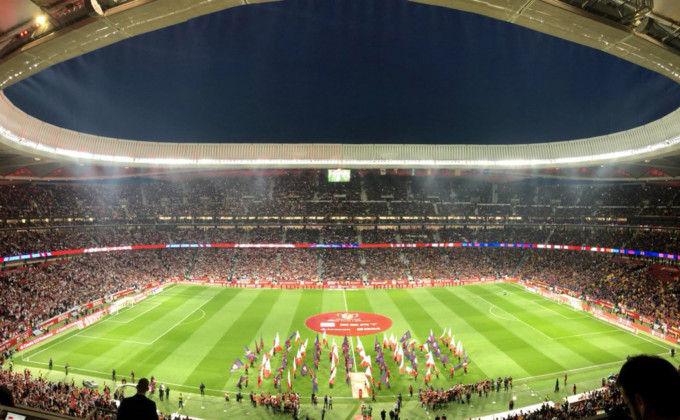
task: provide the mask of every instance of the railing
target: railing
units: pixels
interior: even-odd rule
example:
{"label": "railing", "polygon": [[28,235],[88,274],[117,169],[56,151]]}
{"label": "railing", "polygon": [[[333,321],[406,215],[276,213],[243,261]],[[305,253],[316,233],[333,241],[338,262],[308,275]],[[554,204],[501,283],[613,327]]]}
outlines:
{"label": "railing", "polygon": [[[54,413],[26,406],[21,405],[17,406],[8,406],[0,405],[0,414],[8,413],[12,413],[24,416],[28,419],[37,419],[60,420],[70,420],[77,419],[77,417],[74,417],[56,413]],[[2,418],[6,418],[3,415]]]}

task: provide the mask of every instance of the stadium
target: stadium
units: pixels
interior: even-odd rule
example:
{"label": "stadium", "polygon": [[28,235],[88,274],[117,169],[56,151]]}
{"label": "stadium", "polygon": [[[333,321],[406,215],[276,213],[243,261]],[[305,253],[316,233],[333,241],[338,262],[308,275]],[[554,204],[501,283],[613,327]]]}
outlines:
{"label": "stadium", "polygon": [[0,3],[0,416],[16,419],[113,419],[123,398],[134,395],[140,378],[148,378],[159,419],[273,418],[330,419],[571,419],[608,417],[624,406],[615,376],[629,355],[654,354],[680,368],[675,352],[680,335],[680,84],[680,5],[671,0],[280,0],[10,0]]}

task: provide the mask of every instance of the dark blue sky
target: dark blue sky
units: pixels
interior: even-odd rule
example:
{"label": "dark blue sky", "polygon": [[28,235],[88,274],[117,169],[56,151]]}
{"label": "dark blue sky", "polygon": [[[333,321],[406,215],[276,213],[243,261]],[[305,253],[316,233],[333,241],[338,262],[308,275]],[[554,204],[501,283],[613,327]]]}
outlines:
{"label": "dark blue sky", "polygon": [[288,0],[238,7],[130,39],[52,67],[5,90],[8,97],[27,113],[56,125],[93,134],[141,140],[193,142],[462,143],[499,144],[564,140],[594,136],[632,128],[659,118],[680,107],[680,85],[664,77],[607,54],[503,22],[468,13],[398,0]]}

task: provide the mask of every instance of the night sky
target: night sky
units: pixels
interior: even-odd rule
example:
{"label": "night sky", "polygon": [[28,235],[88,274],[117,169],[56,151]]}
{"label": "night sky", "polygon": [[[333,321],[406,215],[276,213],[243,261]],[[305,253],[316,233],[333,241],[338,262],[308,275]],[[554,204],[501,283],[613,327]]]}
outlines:
{"label": "night sky", "polygon": [[58,126],[93,134],[130,139],[179,142],[456,143],[501,144],[565,140],[595,136],[633,128],[659,118],[680,107],[680,85],[667,78],[607,54],[514,25],[468,13],[398,0],[286,0],[234,8],[121,42],[49,68],[5,90],[6,96],[27,113]]}

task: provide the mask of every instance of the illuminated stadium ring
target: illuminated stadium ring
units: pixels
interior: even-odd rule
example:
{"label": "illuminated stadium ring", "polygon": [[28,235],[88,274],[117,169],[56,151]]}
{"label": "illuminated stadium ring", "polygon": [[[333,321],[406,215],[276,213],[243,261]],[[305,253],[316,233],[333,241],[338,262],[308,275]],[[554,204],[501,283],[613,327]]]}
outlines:
{"label": "illuminated stadium ring", "polygon": [[512,243],[453,242],[446,243],[419,243],[345,244],[289,244],[215,243],[156,244],[85,248],[66,250],[31,253],[19,255],[2,257],[2,262],[22,261],[43,258],[80,254],[150,249],[225,248],[269,248],[273,249],[282,248],[340,249],[345,248],[447,248],[467,247],[478,248],[482,247],[501,248],[525,248],[582,251],[617,254],[641,256],[678,260],[680,256],[675,254],[604,247],[598,247],[567,245]]}

